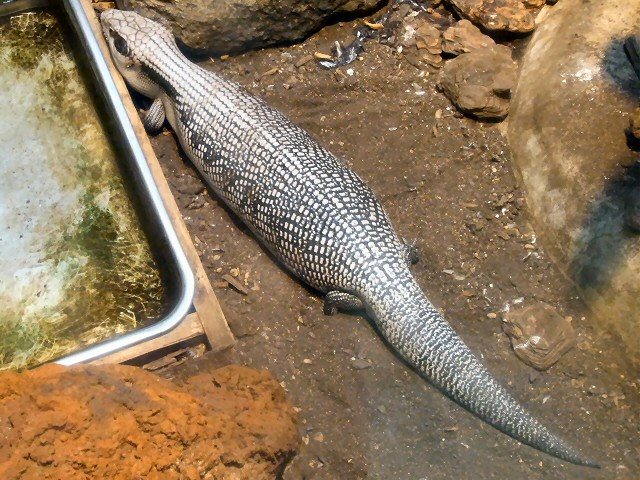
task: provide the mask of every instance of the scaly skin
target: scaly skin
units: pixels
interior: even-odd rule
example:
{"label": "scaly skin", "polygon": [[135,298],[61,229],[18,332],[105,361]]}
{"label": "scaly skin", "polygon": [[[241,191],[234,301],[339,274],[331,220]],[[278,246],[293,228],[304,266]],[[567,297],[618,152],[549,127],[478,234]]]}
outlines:
{"label": "scaly skin", "polygon": [[103,30],[118,69],[133,88],[155,100],[146,125],[157,129],[162,123],[164,112],[186,153],[218,196],[223,199],[281,261],[303,281],[326,294],[329,307],[352,307],[362,304],[388,342],[411,366],[458,403],[490,424],[516,439],[557,457],[581,465],[596,465],[551,433],[527,412],[494,380],[425,296],[409,271],[406,247],[394,231],[386,214],[368,186],[339,160],[281,114],[237,85],[188,61],[178,49],[170,32],[161,25],[134,13],[109,10],[101,15]]}

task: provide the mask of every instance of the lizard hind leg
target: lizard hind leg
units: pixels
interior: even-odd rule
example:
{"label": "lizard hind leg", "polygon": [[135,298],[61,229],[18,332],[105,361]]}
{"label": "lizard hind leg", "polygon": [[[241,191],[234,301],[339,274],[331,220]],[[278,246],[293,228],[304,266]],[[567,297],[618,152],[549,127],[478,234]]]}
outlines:
{"label": "lizard hind leg", "polygon": [[331,316],[336,314],[338,310],[349,311],[356,311],[364,309],[364,303],[356,296],[349,293],[335,290],[328,292],[325,297],[324,306],[323,310],[325,315]]}
{"label": "lizard hind leg", "polygon": [[405,241],[404,246],[404,252],[406,261],[408,266],[415,265],[419,260],[419,256],[417,248],[415,242],[409,243]]}

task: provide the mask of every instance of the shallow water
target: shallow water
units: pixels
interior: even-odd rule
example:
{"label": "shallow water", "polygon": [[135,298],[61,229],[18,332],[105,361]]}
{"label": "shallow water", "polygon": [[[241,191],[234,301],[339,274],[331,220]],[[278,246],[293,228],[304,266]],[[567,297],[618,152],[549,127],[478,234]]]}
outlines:
{"label": "shallow water", "polygon": [[0,186],[0,301],[4,308],[0,316],[0,369],[25,367],[49,360],[147,323],[164,312],[166,291],[162,278],[137,218],[116,162],[116,154],[109,142],[82,76],[56,17],[45,11],[15,16],[0,25]]}

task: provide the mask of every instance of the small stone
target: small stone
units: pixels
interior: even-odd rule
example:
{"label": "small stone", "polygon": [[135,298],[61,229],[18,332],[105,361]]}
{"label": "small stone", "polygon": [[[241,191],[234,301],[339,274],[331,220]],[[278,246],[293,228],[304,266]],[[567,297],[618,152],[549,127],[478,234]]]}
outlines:
{"label": "small stone", "polygon": [[443,60],[441,56],[439,55],[433,54],[427,51],[421,54],[421,58],[424,62],[426,64],[435,68],[440,68],[443,64]]}
{"label": "small stone", "polygon": [[178,192],[187,195],[198,195],[202,193],[205,188],[203,182],[199,179],[187,174],[179,177],[174,178],[171,182]]}
{"label": "small stone", "polygon": [[539,370],[546,370],[558,361],[562,355],[569,351],[576,343],[576,335],[571,323],[571,317],[563,317],[550,305],[542,302],[513,310],[504,315],[503,329],[510,339],[514,352],[522,361]]}
{"label": "small stone", "polygon": [[402,49],[404,56],[409,63],[419,69],[421,69],[428,65],[439,69],[443,62],[441,55],[442,51],[441,32],[435,25],[428,21],[427,17],[419,16],[407,18],[403,26],[402,34],[398,36],[395,45],[398,50]]}
{"label": "small stone", "polygon": [[198,196],[197,196],[187,205],[187,209],[194,210],[200,209],[201,208],[206,204],[205,200]]}
{"label": "small stone", "polygon": [[370,361],[366,359],[362,359],[356,358],[351,361],[351,365],[354,369],[359,370],[367,369],[372,367],[372,365]]}
{"label": "small stone", "polygon": [[521,0],[449,0],[449,3],[460,16],[468,19],[488,31],[497,32],[527,33],[533,31],[535,27],[535,23],[534,18],[530,11],[524,6]]}
{"label": "small stone", "polygon": [[438,88],[463,112],[481,119],[503,119],[508,113],[511,93],[515,87],[517,78],[517,71],[516,66],[511,57],[511,49],[502,45],[495,45],[463,54],[445,63],[438,79]]}
{"label": "small stone", "polygon": [[541,376],[539,372],[537,371],[533,371],[529,373],[529,383],[532,384],[538,380]]}
{"label": "small stone", "polygon": [[484,34],[468,20],[462,19],[454,25],[448,28],[443,34],[442,51],[452,55],[458,55],[482,48],[489,47],[495,44],[494,40]]}

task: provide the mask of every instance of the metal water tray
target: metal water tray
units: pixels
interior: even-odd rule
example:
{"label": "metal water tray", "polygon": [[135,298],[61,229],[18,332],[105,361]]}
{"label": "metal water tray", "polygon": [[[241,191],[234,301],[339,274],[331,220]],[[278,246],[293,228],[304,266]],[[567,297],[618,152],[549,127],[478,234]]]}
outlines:
{"label": "metal water tray", "polygon": [[81,2],[77,0],[65,0],[61,4],[39,0],[19,0],[0,3],[0,81],[3,85],[0,103],[0,294],[4,312],[0,315],[0,368],[20,368],[52,360],[66,365],[88,361],[160,335],[178,325],[192,307],[195,279],[171,222]]}

